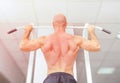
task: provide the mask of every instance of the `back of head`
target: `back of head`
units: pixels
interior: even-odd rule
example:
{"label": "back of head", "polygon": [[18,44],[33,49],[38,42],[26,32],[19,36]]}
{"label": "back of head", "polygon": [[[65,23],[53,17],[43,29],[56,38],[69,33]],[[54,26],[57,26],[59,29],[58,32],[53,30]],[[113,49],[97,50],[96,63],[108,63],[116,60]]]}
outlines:
{"label": "back of head", "polygon": [[56,14],[53,19],[53,26],[56,27],[54,26],[59,26],[66,27],[67,26],[67,22],[66,17],[62,14]]}

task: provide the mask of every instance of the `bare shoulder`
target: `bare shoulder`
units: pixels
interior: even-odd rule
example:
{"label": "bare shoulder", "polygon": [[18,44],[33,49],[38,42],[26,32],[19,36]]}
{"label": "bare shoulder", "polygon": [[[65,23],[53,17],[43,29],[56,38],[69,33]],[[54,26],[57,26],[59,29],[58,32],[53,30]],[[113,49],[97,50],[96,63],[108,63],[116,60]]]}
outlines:
{"label": "bare shoulder", "polygon": [[74,39],[77,40],[81,40],[83,38],[81,36],[75,35],[74,34]]}
{"label": "bare shoulder", "polygon": [[47,36],[41,36],[38,38],[38,42],[42,44],[44,43],[47,38]]}
{"label": "bare shoulder", "polygon": [[39,37],[39,40],[43,42],[44,43],[46,43],[46,41],[50,41],[51,39],[55,37],[55,35],[53,34],[51,34],[47,36],[43,36]]}
{"label": "bare shoulder", "polygon": [[66,36],[72,38],[70,37],[74,38],[74,35],[67,33],[66,32]]}
{"label": "bare shoulder", "polygon": [[41,36],[37,39],[42,40],[44,40],[48,37],[46,36]]}
{"label": "bare shoulder", "polygon": [[83,38],[81,36],[75,35],[74,34],[74,39],[77,44],[80,45],[82,42]]}

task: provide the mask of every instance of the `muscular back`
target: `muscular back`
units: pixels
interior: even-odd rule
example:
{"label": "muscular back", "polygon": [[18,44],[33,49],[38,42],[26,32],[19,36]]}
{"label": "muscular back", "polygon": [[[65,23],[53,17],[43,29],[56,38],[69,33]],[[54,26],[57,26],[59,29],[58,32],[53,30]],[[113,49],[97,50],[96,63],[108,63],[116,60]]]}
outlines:
{"label": "muscular back", "polygon": [[77,53],[79,49],[79,45],[78,47],[74,38],[74,36],[64,33],[60,34],[53,34],[49,36],[44,40],[44,44],[41,48],[44,54],[48,67],[48,73],[56,72],[58,71],[70,73],[72,74],[73,65],[76,58],[76,53]]}

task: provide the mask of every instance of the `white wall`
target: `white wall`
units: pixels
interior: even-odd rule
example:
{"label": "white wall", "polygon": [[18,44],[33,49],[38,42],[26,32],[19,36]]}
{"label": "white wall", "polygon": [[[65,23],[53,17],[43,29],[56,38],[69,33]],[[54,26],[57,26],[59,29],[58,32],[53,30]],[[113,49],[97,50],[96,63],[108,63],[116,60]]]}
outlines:
{"label": "white wall", "polygon": [[[13,60],[11,55],[10,54],[5,48],[2,42],[0,40],[0,73],[1,71],[5,78],[6,77],[10,82],[11,83],[24,83],[25,81],[25,77],[17,66],[14,60]],[[0,83],[2,83],[2,80],[0,80]]]}

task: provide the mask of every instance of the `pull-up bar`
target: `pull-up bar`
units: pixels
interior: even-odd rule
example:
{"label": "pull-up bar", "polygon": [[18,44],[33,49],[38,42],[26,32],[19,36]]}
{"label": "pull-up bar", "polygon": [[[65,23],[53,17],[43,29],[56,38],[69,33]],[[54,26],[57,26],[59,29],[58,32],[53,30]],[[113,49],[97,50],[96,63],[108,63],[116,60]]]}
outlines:
{"label": "pull-up bar", "polygon": [[[67,25],[68,29],[81,28],[88,28],[89,24],[85,23],[87,24],[84,25],[88,27],[80,26],[68,26]],[[18,29],[22,29],[26,26],[19,26],[21,27],[16,27],[16,28],[9,31],[8,30],[8,34],[10,34],[14,32],[20,30]],[[98,26],[95,26],[95,28],[100,30],[106,33],[111,34],[111,32],[110,31]],[[33,28],[42,29],[46,29],[50,27],[53,27],[51,26],[34,26],[33,24]]]}

